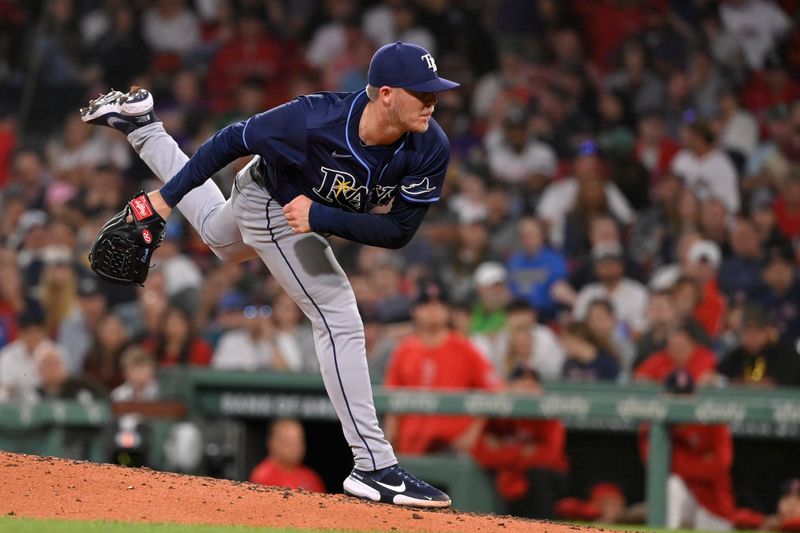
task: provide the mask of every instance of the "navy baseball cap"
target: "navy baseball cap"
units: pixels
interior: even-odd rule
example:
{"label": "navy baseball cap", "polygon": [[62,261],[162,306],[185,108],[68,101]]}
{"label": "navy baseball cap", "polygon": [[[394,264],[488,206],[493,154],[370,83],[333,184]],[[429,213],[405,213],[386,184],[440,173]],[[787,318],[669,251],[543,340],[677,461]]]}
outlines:
{"label": "navy baseball cap", "polygon": [[460,84],[438,76],[436,64],[432,56],[425,48],[412,44],[399,41],[381,47],[376,51],[371,60],[368,73],[368,84],[377,88],[385,86],[402,88],[419,92],[440,92],[459,87]]}

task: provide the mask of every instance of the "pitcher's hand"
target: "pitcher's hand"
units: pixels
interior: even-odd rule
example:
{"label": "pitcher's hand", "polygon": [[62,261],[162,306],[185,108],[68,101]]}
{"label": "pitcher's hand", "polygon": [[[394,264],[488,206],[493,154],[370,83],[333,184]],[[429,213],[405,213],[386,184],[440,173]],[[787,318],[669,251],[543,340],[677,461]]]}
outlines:
{"label": "pitcher's hand", "polygon": [[301,195],[294,198],[293,200],[283,207],[283,211],[289,225],[296,233],[306,233],[311,232],[309,220],[309,214],[313,201],[304,195]]}

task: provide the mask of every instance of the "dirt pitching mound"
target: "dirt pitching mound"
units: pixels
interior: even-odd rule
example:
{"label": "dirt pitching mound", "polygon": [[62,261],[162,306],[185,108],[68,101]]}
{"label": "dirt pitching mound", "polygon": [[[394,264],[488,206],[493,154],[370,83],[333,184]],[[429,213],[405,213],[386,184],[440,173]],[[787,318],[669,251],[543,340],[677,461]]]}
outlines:
{"label": "dirt pitching mound", "polygon": [[323,495],[230,481],[75,461],[0,452],[0,515],[61,519],[194,524],[214,524],[334,529],[350,531],[467,532],[549,532],[600,531],[596,529],[532,521],[504,516],[482,515],[450,511],[424,511],[362,501],[340,495]]}

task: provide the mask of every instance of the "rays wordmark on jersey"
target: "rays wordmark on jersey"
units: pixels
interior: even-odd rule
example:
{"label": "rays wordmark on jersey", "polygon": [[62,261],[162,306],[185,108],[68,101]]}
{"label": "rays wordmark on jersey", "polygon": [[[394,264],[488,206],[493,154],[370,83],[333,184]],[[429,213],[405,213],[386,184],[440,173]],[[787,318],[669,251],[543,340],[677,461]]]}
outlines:
{"label": "rays wordmark on jersey", "polygon": [[322,183],[312,191],[322,199],[351,211],[361,211],[366,202],[372,205],[387,205],[393,197],[396,186],[388,186],[376,185],[371,193],[365,185],[357,185],[356,179],[352,174],[339,170],[321,167]]}

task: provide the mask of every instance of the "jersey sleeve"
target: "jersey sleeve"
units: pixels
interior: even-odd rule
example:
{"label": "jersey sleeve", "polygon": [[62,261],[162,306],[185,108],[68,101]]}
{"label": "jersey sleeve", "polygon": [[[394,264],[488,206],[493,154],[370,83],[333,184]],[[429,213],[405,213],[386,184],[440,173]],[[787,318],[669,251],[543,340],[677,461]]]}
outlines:
{"label": "jersey sleeve", "polygon": [[395,199],[391,211],[384,214],[362,213],[352,213],[316,202],[313,203],[309,215],[309,222],[313,231],[321,233],[329,233],[352,241],[371,246],[396,249],[406,245],[413,237],[423,220],[428,208],[427,204],[406,202],[402,199]]}
{"label": "jersey sleeve", "polygon": [[304,99],[298,98],[288,103],[251,117],[247,120],[234,123],[222,129],[204,143],[182,168],[161,189],[162,196],[169,206],[173,207],[189,192],[203,183],[215,173],[237,158],[253,154],[259,155],[267,162],[276,166],[299,165],[305,161],[306,153],[306,111],[308,104]]}
{"label": "jersey sleeve", "polygon": [[305,162],[307,150],[307,128],[306,113],[309,106],[304,98],[297,98],[292,101],[251,117],[244,123],[242,131],[242,141],[250,153],[260,155],[265,162],[275,166],[296,166]]}
{"label": "jersey sleeve", "polygon": [[436,128],[435,145],[419,156],[417,164],[412,166],[409,172],[398,184],[398,194],[405,200],[412,203],[424,203],[429,204],[438,201],[440,197],[449,162],[449,143],[446,137],[439,127],[431,125]]}

